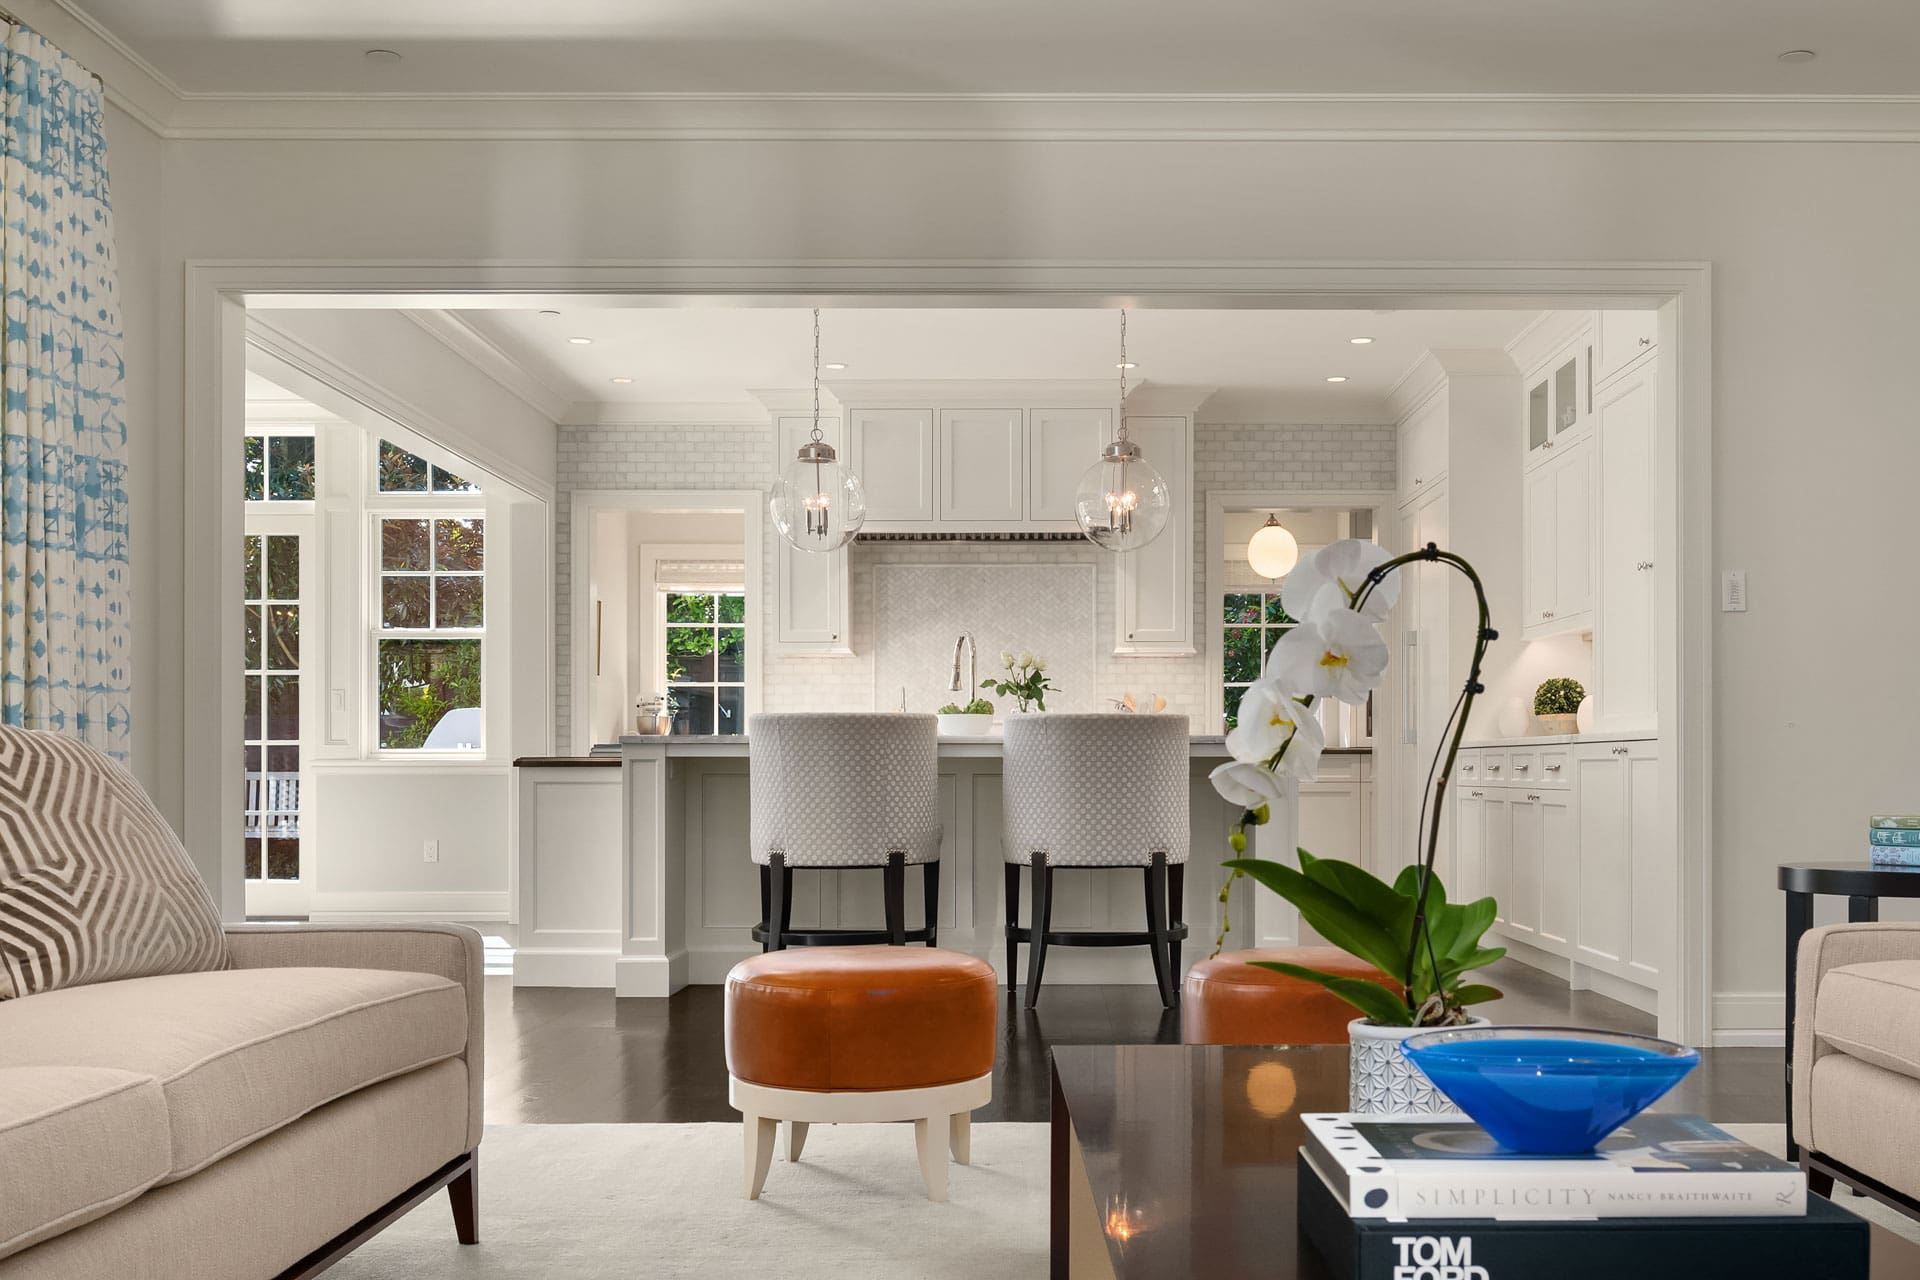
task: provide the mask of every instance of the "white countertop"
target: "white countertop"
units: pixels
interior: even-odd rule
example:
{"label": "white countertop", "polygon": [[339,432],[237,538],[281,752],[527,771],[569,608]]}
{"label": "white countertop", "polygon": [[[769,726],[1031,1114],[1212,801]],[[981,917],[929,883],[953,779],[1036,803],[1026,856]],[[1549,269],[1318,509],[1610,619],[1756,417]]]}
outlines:
{"label": "white countertop", "polygon": [[[656,748],[666,755],[692,757],[725,757],[746,755],[749,749],[748,738],[743,735],[630,735],[621,737],[623,752],[636,749]],[[942,758],[999,758],[1004,752],[1004,739],[998,733],[985,735],[943,735],[938,738],[938,751]],[[1226,759],[1228,755],[1224,743],[1224,735],[1195,735],[1190,738],[1190,757],[1194,759]],[[1370,746],[1327,748],[1327,754],[1371,754]],[[529,760],[529,764],[550,762]]]}
{"label": "white countertop", "polygon": [[1623,731],[1602,733],[1535,735],[1512,737],[1481,738],[1463,741],[1461,749],[1504,748],[1549,745],[1575,745],[1585,743],[1595,743],[1657,740],[1657,732],[1643,731]]}

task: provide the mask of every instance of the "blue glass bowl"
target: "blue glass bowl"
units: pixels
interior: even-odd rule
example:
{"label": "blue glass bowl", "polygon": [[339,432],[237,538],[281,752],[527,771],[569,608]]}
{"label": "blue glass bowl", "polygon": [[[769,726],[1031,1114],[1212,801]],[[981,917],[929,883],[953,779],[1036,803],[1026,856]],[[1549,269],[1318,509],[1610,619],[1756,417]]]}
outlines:
{"label": "blue glass bowl", "polygon": [[1505,1149],[1524,1154],[1572,1154],[1590,1151],[1605,1137],[1666,1093],[1701,1061],[1693,1048],[1651,1038],[1619,1033],[1558,1028],[1502,1026],[1449,1029],[1408,1037],[1401,1051]]}

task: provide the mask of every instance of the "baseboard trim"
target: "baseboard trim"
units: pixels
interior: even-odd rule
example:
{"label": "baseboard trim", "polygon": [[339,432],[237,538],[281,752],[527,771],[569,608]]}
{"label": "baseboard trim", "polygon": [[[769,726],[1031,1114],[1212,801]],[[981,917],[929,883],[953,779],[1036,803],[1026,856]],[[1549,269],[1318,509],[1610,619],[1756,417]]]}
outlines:
{"label": "baseboard trim", "polygon": [[1785,1030],[1716,1030],[1711,1033],[1710,1042],[1713,1048],[1785,1048]]}
{"label": "baseboard trim", "polygon": [[[1077,950],[1066,946],[1049,946],[1044,984],[1048,985],[1124,985],[1154,988],[1152,963],[1145,947]],[[694,985],[717,985],[725,982],[728,973],[738,962],[761,952],[759,946],[729,945],[688,949],[688,982]],[[942,949],[974,956],[992,964],[999,982],[1006,984],[1004,941],[992,946],[958,944],[948,945],[942,939]],[[1183,956],[1181,973],[1204,952],[1190,947]],[[1027,961],[1028,947],[1020,947],[1023,979]]]}
{"label": "baseboard trim", "polygon": [[455,892],[314,892],[307,915],[315,923],[337,923],[361,921],[407,923],[426,921],[510,922],[508,895],[504,892]]}
{"label": "baseboard trim", "polygon": [[680,950],[664,956],[644,956],[622,955],[615,958],[613,990],[616,998],[665,998],[689,984],[690,960],[687,950]]}
{"label": "baseboard trim", "polygon": [[1783,1047],[1785,1043],[1785,998],[1781,991],[1735,992],[1716,994],[1711,1001],[1711,1043],[1717,1047]]}
{"label": "baseboard trim", "polygon": [[1499,942],[1507,948],[1509,957],[1568,983],[1574,990],[1589,990],[1653,1016],[1659,1016],[1659,994],[1656,990],[1542,949],[1528,942],[1502,935]]}
{"label": "baseboard trim", "polygon": [[515,950],[513,958],[512,983],[515,987],[614,988],[616,984],[616,965],[621,956],[618,950],[564,950],[520,947]]}

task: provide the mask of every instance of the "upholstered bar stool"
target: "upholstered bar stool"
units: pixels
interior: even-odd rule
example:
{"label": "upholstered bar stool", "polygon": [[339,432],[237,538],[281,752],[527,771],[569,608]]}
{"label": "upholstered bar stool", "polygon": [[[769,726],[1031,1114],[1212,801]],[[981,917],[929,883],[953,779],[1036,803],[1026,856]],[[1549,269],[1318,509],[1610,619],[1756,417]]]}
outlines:
{"label": "upholstered bar stool", "polygon": [[1196,963],[1186,975],[1182,1016],[1182,1042],[1203,1045],[1274,1045],[1347,1044],[1348,1026],[1359,1014],[1356,1009],[1318,984],[1251,964],[1254,960],[1287,962],[1339,976],[1388,982],[1398,991],[1398,984],[1371,965],[1331,946],[1301,946],[1228,952]]}
{"label": "upholstered bar stool", "polygon": [[743,1191],[746,1199],[758,1199],[769,1171],[779,1122],[788,1123],[788,1161],[798,1161],[812,1123],[913,1122],[921,1170],[929,1200],[946,1200],[948,1155],[963,1166],[970,1161],[970,1113],[991,1101],[998,985],[991,966],[975,957],[940,950],[836,947],[753,956],[737,964],[728,976],[725,997],[725,1048],[732,1104],[743,1116]]}
{"label": "upholstered bar stool", "polygon": [[[751,859],[760,866],[762,919],[751,935],[769,952],[791,945],[923,942],[937,945],[941,829],[938,818],[936,717],[929,715],[828,713],[757,714],[749,725]],[[791,929],[793,870],[876,868],[884,871],[885,929]],[[905,924],[905,867],[916,864],[924,868],[925,912],[923,927],[909,930]]]}
{"label": "upholstered bar stool", "polygon": [[[1148,946],[1163,1006],[1171,1008],[1176,1001],[1181,943],[1189,936],[1183,916],[1183,876],[1189,841],[1189,744],[1186,718],[1177,715],[1045,714],[1018,716],[1006,721],[1004,752],[1004,852],[1006,860],[1008,987],[1017,983],[1019,942],[1031,944],[1025,1007],[1036,1008],[1048,946]],[[1051,929],[1054,875],[1060,869],[1138,868],[1144,873],[1146,931]],[[1030,867],[1034,899],[1029,928],[1019,926],[1019,869]]]}

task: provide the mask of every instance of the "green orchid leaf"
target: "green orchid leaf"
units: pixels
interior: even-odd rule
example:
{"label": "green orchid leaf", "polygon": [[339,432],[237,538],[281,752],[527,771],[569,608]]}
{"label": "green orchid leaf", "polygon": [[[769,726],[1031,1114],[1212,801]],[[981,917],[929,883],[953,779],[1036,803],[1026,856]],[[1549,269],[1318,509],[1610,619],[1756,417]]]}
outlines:
{"label": "green orchid leaf", "polygon": [[1484,1003],[1503,998],[1504,992],[1488,985],[1470,984],[1458,988],[1453,992],[1455,1002],[1461,1005],[1471,1005]]}
{"label": "green orchid leaf", "polygon": [[1485,933],[1493,925],[1498,909],[1494,898],[1488,897],[1469,903],[1452,905],[1451,910],[1460,914],[1449,922],[1448,938],[1445,947],[1439,947],[1439,937],[1436,933],[1436,945],[1449,960],[1457,960],[1477,950]]}
{"label": "green orchid leaf", "polygon": [[[1403,868],[1393,886],[1396,893],[1418,902],[1421,865],[1416,863]],[[1437,904],[1444,904],[1447,900],[1443,883],[1437,872],[1431,876],[1428,897],[1429,915]]]}
{"label": "green orchid leaf", "polygon": [[1399,995],[1384,985],[1375,981],[1327,974],[1304,966],[1272,961],[1252,961],[1252,965],[1318,984],[1334,995],[1353,1006],[1373,1022],[1383,1025],[1402,1026],[1411,1025],[1412,1015]]}
{"label": "green orchid leaf", "polygon": [[1507,954],[1507,949],[1503,947],[1478,949],[1465,957],[1451,962],[1451,968],[1457,973],[1465,972],[1469,970],[1484,967],[1504,958]]}
{"label": "green orchid leaf", "polygon": [[1415,903],[1359,866],[1341,860],[1315,858],[1301,869],[1308,879],[1337,894],[1396,938],[1401,962],[1394,969],[1404,966],[1406,949],[1411,942]]}
{"label": "green orchid leaf", "polygon": [[1223,864],[1227,869],[1241,871],[1295,906],[1305,921],[1331,944],[1391,974],[1403,971],[1406,960],[1405,930],[1396,935],[1341,895],[1282,863],[1262,859],[1233,859]]}

